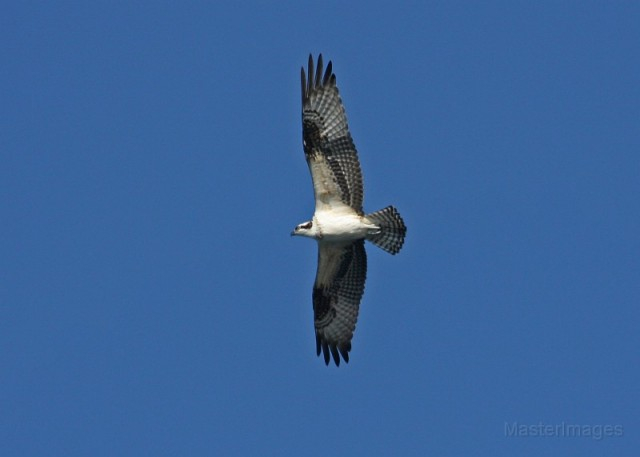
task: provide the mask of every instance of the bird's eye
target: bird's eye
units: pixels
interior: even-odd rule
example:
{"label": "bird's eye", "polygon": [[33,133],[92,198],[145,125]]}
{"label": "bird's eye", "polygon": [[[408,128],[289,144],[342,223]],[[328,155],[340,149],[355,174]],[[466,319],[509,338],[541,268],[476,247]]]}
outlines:
{"label": "bird's eye", "polygon": [[312,226],[312,221],[308,222],[304,224],[301,224],[301,228],[306,229],[310,229]]}

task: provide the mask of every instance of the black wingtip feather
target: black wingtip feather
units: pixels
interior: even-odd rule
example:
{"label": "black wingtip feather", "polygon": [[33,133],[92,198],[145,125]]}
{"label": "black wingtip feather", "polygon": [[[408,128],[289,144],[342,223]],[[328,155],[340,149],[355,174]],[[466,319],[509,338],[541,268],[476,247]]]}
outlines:
{"label": "black wingtip feather", "polygon": [[349,361],[349,355],[348,351],[350,350],[350,342],[347,348],[347,346],[339,348],[340,352],[341,355],[345,362],[346,363],[350,362]]}
{"label": "black wingtip feather", "polygon": [[330,346],[332,357],[333,355],[334,362],[336,366],[339,366],[340,364],[340,356],[337,348],[335,345],[331,345],[333,346]]}
{"label": "black wingtip feather", "polygon": [[323,85],[327,85],[331,79],[334,83],[335,81],[335,77],[332,73],[332,61],[329,61],[329,62],[326,69],[323,80]]}
{"label": "black wingtip feather", "polygon": [[308,79],[307,90],[307,94],[309,94],[314,86],[314,64],[312,55],[310,53],[309,57],[308,66]]}
{"label": "black wingtip feather", "polygon": [[318,58],[316,71],[314,85],[317,87],[322,79],[323,61],[322,54],[319,54]]}
{"label": "black wingtip feather", "polygon": [[322,347],[325,364],[328,365],[330,361],[330,356],[329,347],[327,342],[323,341],[322,343]]}
{"label": "black wingtip feather", "polygon": [[307,95],[306,89],[307,87],[305,72],[304,67],[301,67],[301,85],[302,103],[304,106],[304,102]]}

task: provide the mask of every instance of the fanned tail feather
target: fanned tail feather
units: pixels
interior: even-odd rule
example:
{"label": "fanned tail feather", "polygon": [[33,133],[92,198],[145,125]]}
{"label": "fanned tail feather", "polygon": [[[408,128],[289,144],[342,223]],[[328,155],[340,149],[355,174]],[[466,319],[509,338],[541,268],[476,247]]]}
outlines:
{"label": "fanned tail feather", "polygon": [[366,218],[380,228],[378,232],[367,236],[366,239],[386,251],[395,255],[400,251],[403,245],[407,229],[402,218],[397,210],[393,206],[389,206],[381,210],[366,215]]}

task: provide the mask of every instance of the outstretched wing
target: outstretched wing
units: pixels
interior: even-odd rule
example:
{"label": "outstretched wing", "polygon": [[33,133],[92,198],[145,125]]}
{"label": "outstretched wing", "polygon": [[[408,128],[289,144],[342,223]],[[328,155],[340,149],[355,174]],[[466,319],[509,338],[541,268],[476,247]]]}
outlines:
{"label": "outstretched wing", "polygon": [[345,111],[336,84],[336,78],[332,71],[332,63],[329,62],[323,75],[322,55],[319,55],[315,73],[313,59],[310,54],[308,65],[308,80],[303,67],[301,71],[302,100],[303,142],[305,154],[313,180],[316,202],[316,210],[331,209],[343,204],[362,214],[363,192],[363,179],[355,145],[349,132]]}
{"label": "outstretched wing", "polygon": [[349,353],[358,315],[359,306],[364,290],[367,267],[367,260],[363,239],[352,242],[339,244],[323,242],[318,243],[319,249],[318,269],[313,291],[314,322],[315,326],[317,355],[323,352],[325,363],[329,364],[331,354],[336,365],[340,365],[340,354],[347,363],[349,359]]}

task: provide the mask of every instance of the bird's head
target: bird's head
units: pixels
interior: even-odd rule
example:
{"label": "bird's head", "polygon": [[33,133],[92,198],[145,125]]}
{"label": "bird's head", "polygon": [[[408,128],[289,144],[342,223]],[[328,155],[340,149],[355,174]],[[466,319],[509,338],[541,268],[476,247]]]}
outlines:
{"label": "bird's head", "polygon": [[296,226],[294,230],[291,232],[291,236],[298,236],[315,237],[315,229],[313,225],[313,221],[307,221]]}

